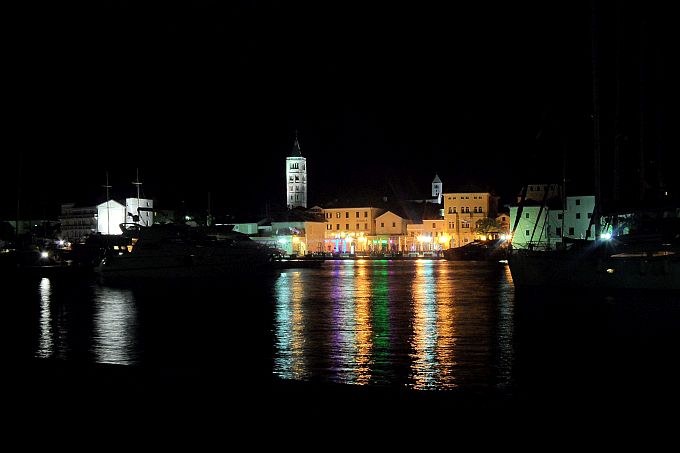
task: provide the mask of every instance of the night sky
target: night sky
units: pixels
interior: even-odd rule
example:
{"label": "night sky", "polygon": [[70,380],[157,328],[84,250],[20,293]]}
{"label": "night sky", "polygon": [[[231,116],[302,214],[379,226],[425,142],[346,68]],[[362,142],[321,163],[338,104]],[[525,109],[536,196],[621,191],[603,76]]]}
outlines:
{"label": "night sky", "polygon": [[[445,192],[473,186],[495,190],[506,204],[526,182],[560,181],[566,149],[568,181],[575,190],[587,191],[592,175],[591,2],[424,3],[314,2],[198,2],[190,11],[165,2],[141,8],[131,2],[84,13],[18,14],[11,22],[10,50],[6,58],[6,127],[0,216],[15,216],[17,178],[21,174],[21,205],[35,215],[57,215],[60,201],[103,202],[105,173],[108,169],[114,197],[132,196],[135,167],[139,167],[145,194],[170,209],[180,201],[203,210],[210,190],[214,211],[262,212],[267,201],[271,207],[285,203],[284,165],[297,129],[303,154],[308,160],[310,206],[341,197],[391,196],[425,197],[436,172],[443,179]],[[636,174],[640,136],[645,137],[647,178],[660,176],[671,192],[679,186],[664,173],[678,163],[677,111],[675,29],[667,6],[600,7],[598,23],[603,159],[606,164],[613,148],[616,98],[620,100],[619,133],[622,144],[623,186],[631,188]]]}

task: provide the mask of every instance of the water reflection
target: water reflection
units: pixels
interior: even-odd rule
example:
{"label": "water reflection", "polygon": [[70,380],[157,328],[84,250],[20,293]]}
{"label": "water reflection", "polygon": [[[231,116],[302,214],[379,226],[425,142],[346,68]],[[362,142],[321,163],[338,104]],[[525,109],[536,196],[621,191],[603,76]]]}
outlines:
{"label": "water reflection", "polygon": [[52,318],[50,309],[51,287],[51,281],[47,278],[42,278],[39,284],[40,307],[39,336],[39,341],[38,348],[36,352],[36,356],[42,358],[48,358],[54,353],[53,344]]}
{"label": "water reflection", "polygon": [[422,260],[418,261],[349,261],[327,262],[324,269],[283,273],[275,288],[274,353],[274,374],[285,379],[320,379],[344,383],[397,385],[421,389],[442,389],[481,384],[490,386],[510,382],[513,362],[513,293],[508,271],[481,263],[458,263]]}
{"label": "water reflection", "polygon": [[137,363],[141,351],[138,336],[137,312],[131,291],[123,289],[102,287],[90,282],[74,282],[54,281],[43,277],[37,284],[39,303],[38,334],[34,353],[34,357],[81,360],[106,363],[125,364]]}
{"label": "water reflection", "polygon": [[412,284],[412,301],[414,309],[412,346],[411,377],[414,388],[423,388],[434,387],[439,380],[439,374],[438,363],[436,359],[437,329],[437,309],[435,297],[434,261],[417,260],[416,265],[416,274]]}
{"label": "water reflection", "polygon": [[93,318],[94,322],[92,336],[91,349],[95,362],[121,364],[130,364],[137,363],[139,351],[137,347],[137,312],[132,291],[127,289],[104,287],[99,287],[95,293],[95,309]]}
{"label": "water reflection", "polygon": [[286,272],[281,274],[275,285],[275,292],[277,299],[274,321],[275,325],[275,342],[274,373],[285,379],[302,379],[306,378],[304,347],[304,314],[302,308],[302,299],[305,289],[299,272]]}

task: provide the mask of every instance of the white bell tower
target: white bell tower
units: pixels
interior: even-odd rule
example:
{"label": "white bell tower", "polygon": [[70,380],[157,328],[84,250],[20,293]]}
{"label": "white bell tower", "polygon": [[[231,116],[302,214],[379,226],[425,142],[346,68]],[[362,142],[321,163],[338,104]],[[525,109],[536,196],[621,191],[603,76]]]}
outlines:
{"label": "white bell tower", "polygon": [[435,177],[433,181],[432,182],[432,196],[436,198],[436,203],[441,204],[442,200],[442,187],[443,185],[441,179],[437,176],[439,175],[435,175]]}
{"label": "white bell tower", "polygon": [[302,157],[296,130],[296,137],[291,156],[286,158],[286,181],[287,205],[289,209],[296,207],[307,208],[307,181],[306,158]]}

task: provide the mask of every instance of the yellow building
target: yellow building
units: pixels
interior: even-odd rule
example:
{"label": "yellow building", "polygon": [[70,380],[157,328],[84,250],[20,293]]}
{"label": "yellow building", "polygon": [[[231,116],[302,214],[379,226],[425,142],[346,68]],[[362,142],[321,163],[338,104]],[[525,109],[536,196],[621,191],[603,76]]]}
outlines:
{"label": "yellow building", "polygon": [[383,211],[382,209],[373,207],[362,207],[358,208],[330,208],[322,210],[323,216],[326,222],[324,245],[325,252],[342,253],[370,252],[371,246],[368,241],[368,236],[376,236],[376,219]]}
{"label": "yellow building", "polygon": [[446,224],[444,219],[424,220],[420,223],[407,225],[408,234],[406,242],[407,244],[407,251],[411,253],[420,253],[439,252],[447,248],[451,238],[446,229]]}
{"label": "yellow building", "polygon": [[407,250],[406,246],[407,226],[412,222],[400,216],[391,211],[386,211],[376,217],[375,224],[375,236],[369,238],[369,243],[373,251],[387,253],[403,252]]}
{"label": "yellow building", "polygon": [[477,222],[488,217],[495,219],[497,211],[498,198],[488,192],[468,192],[464,193],[443,193],[444,205],[444,210],[445,230],[450,239],[448,247],[460,247],[474,241]]}

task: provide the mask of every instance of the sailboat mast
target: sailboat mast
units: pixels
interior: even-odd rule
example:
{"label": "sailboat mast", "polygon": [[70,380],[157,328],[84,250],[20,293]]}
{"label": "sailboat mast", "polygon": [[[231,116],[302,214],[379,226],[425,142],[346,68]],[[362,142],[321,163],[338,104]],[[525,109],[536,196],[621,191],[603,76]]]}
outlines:
{"label": "sailboat mast", "polygon": [[109,188],[111,187],[109,184],[109,178],[108,171],[106,171],[106,184],[103,186],[106,190],[106,206],[107,218],[106,222],[107,228],[107,235],[110,234],[110,230],[109,211],[110,207],[109,198]]}
{"label": "sailboat mast", "polygon": [[600,216],[602,199],[600,177],[601,168],[600,155],[600,134],[599,89],[598,53],[597,30],[597,15],[596,0],[591,0],[591,51],[593,102],[593,110],[592,117],[593,121],[594,171],[595,206],[594,205],[593,220],[595,231],[595,239],[599,238],[600,234]]}
{"label": "sailboat mast", "polygon": [[137,215],[141,226],[142,224],[143,226],[142,216],[140,210],[140,187],[142,183],[139,180],[139,171],[137,167],[136,172],[136,181],[133,182],[133,185],[136,185],[137,191]]}

